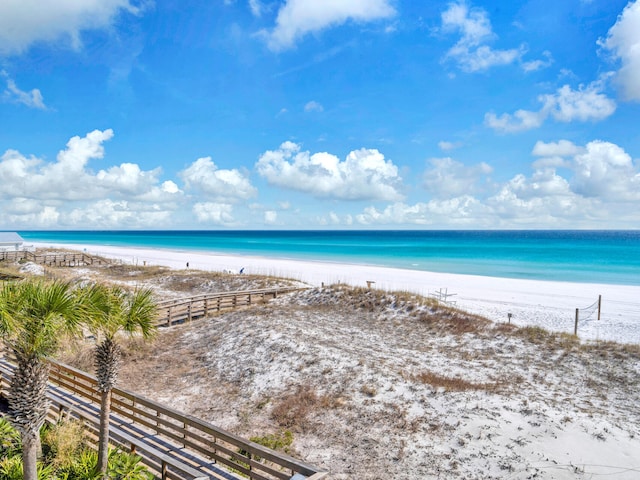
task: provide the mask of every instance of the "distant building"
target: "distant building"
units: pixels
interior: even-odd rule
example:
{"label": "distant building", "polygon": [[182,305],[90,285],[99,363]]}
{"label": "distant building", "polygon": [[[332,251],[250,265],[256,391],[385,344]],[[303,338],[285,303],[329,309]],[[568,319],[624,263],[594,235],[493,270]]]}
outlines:
{"label": "distant building", "polygon": [[14,232],[0,232],[0,251],[22,251],[24,248],[24,240],[18,233]]}

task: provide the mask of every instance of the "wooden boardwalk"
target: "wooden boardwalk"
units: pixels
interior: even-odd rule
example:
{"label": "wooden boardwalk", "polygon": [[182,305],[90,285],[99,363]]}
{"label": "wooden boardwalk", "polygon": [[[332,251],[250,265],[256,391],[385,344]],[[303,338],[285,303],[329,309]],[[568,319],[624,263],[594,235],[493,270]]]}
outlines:
{"label": "wooden boardwalk", "polygon": [[[179,480],[235,480],[246,478],[261,480],[288,480],[297,474],[299,479],[319,480],[328,477],[326,472],[288,456],[244,439],[194,417],[184,414],[128,391],[115,388],[112,396],[111,439],[112,443],[141,456],[144,464],[160,479]],[[96,440],[99,427],[100,394],[97,390],[95,377],[74,368],[52,361],[48,394],[52,406],[49,412],[49,421],[55,422],[64,417],[81,420],[84,424],[89,438]],[[0,393],[5,397],[15,365],[4,357],[0,362]]]}
{"label": "wooden boardwalk", "polygon": [[[114,388],[112,392],[111,442],[142,457],[142,462],[161,480],[235,480],[248,478],[254,480],[319,480],[327,478],[327,472],[293,458],[232,434],[198,418],[182,413],[126,390]],[[100,394],[97,390],[97,380],[93,375],[51,360],[48,395],[51,403],[48,420],[54,423],[63,417],[73,418],[83,422],[89,439],[96,441],[99,429]],[[203,317],[222,310],[263,303],[285,292],[298,289],[270,289],[201,295],[162,303],[158,325],[169,326]],[[6,396],[15,365],[8,357],[6,348],[4,357],[0,357],[0,395]]]}
{"label": "wooden boardwalk", "polygon": [[2,251],[0,254],[0,261],[19,261],[23,260],[47,266],[66,267],[98,265],[107,265],[111,263],[107,259],[92,256],[84,253],[36,253],[28,251]]}
{"label": "wooden boardwalk", "polygon": [[200,319],[225,310],[265,303],[285,293],[301,290],[303,289],[298,287],[271,288],[242,291],[222,292],[198,295],[174,300],[163,301],[158,303],[159,315],[156,326],[171,326],[175,324]]}

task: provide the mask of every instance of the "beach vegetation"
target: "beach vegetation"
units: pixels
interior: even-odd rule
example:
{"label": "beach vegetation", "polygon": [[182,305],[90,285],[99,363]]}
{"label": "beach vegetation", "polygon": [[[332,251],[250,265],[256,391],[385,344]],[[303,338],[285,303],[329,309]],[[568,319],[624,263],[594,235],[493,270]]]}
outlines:
{"label": "beach vegetation", "polygon": [[289,454],[293,452],[291,448],[294,438],[294,434],[289,430],[285,429],[274,433],[261,436],[256,436],[250,437],[250,441],[261,445],[276,451],[280,451]]}
{"label": "beach vegetation", "polygon": [[37,459],[41,452],[39,432],[45,421],[49,406],[49,402],[46,395],[49,370],[47,358],[55,354],[63,337],[77,333],[85,310],[74,295],[70,284],[61,282],[24,281],[5,284],[0,292],[0,328],[10,352],[15,358],[17,366],[11,379],[8,394],[8,407],[7,418],[20,435],[23,464],[23,479],[28,480],[35,480],[37,476]]}
{"label": "beach vegetation", "polygon": [[[56,469],[67,468],[76,463],[81,453],[87,446],[84,437],[84,425],[78,420],[68,419],[54,424],[49,423],[45,423],[41,429],[40,433],[43,447],[43,455],[42,460],[46,463],[51,465]],[[95,461],[91,467],[95,468]]]}
{"label": "beach vegetation", "polygon": [[370,397],[375,397],[377,393],[377,390],[375,386],[367,384],[363,384],[360,389],[360,392],[366,396],[372,398]]}
{"label": "beach vegetation", "polygon": [[498,334],[502,334],[509,335],[513,334],[519,327],[513,324],[509,323],[502,322],[500,323],[496,323],[493,327],[493,331]]}
{"label": "beach vegetation", "polygon": [[155,331],[154,322],[157,317],[157,306],[153,298],[153,292],[149,289],[143,289],[130,292],[118,287],[112,287],[96,284],[84,290],[81,295],[90,309],[87,316],[88,326],[96,337],[95,360],[97,388],[101,395],[100,428],[98,450],[98,470],[106,475],[108,459],[109,424],[111,405],[111,393],[117,381],[122,359],[122,348],[118,341],[118,334],[123,333],[133,336],[137,334],[146,339],[151,338]]}
{"label": "beach vegetation", "polygon": [[597,342],[581,344],[581,348],[585,351],[591,352],[598,355],[603,358],[616,358],[621,359],[630,357],[636,360],[640,360],[640,344],[625,344],[609,341],[599,341]]}
{"label": "beach vegetation", "polygon": [[560,349],[568,352],[581,347],[580,339],[575,335],[564,332],[552,332],[542,327],[536,326],[525,326],[514,329],[514,335],[522,338],[526,341],[541,346],[556,349]]}
{"label": "beach vegetation", "polygon": [[[83,427],[80,422],[73,420],[66,420],[56,424],[45,423],[40,431],[43,453],[41,460],[37,465],[37,480],[99,480],[103,475],[96,470],[97,460],[97,452],[91,448],[85,440]],[[23,479],[24,472],[21,446],[18,432],[5,420],[0,417],[0,480],[19,480]],[[141,457],[130,454],[112,448],[109,453],[109,466],[107,472],[107,479],[132,480],[150,480],[154,477],[141,463]]]}
{"label": "beach vegetation", "polygon": [[465,313],[448,306],[439,305],[426,311],[422,311],[417,317],[422,324],[431,330],[456,335],[479,333],[486,329],[492,322],[482,317]]}
{"label": "beach vegetation", "polygon": [[125,282],[129,283],[134,282],[157,286],[165,290],[170,290],[176,293],[206,293],[228,291],[252,290],[266,288],[298,286],[300,284],[297,280],[269,275],[261,275],[244,273],[238,274],[219,271],[204,271],[193,268],[186,270],[173,270],[168,267],[149,265],[134,265],[122,263],[113,263],[107,266],[102,266],[95,269],[103,278],[115,283]]}
{"label": "beach vegetation", "polygon": [[271,417],[279,427],[305,432],[312,426],[309,417],[320,409],[329,408],[336,408],[339,404],[339,400],[327,394],[319,394],[313,386],[309,384],[301,384],[296,387],[295,391],[283,395],[274,405],[271,411]]}
{"label": "beach vegetation", "polygon": [[492,391],[496,391],[500,385],[498,382],[486,383],[480,383],[467,380],[459,376],[449,376],[436,373],[432,371],[426,370],[411,376],[414,381],[432,386],[435,389],[442,389],[451,392],[461,392],[471,390]]}
{"label": "beach vegetation", "polygon": [[[279,451],[288,454],[293,454],[292,444],[294,439],[293,433],[289,430],[285,429],[270,434],[254,436],[250,437],[250,441],[268,448],[275,451]],[[240,449],[238,453],[259,462],[263,459],[257,455],[253,455],[246,450]],[[248,468],[248,465],[236,460],[237,463]]]}
{"label": "beach vegetation", "polygon": [[2,267],[0,270],[0,281],[13,281],[23,279],[24,275],[19,272],[18,269],[14,268],[6,267]]}
{"label": "beach vegetation", "polygon": [[516,333],[527,341],[536,344],[544,344],[548,342],[550,338],[551,334],[548,330],[538,326],[524,326],[515,331]]}

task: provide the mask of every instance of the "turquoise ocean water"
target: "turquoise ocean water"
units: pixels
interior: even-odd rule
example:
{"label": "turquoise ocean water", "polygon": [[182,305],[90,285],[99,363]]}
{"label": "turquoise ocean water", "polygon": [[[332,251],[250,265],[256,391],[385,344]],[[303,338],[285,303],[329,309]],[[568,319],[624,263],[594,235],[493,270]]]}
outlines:
{"label": "turquoise ocean water", "polygon": [[161,248],[217,253],[388,266],[418,270],[514,278],[635,285],[640,285],[640,231],[20,231],[25,241]]}

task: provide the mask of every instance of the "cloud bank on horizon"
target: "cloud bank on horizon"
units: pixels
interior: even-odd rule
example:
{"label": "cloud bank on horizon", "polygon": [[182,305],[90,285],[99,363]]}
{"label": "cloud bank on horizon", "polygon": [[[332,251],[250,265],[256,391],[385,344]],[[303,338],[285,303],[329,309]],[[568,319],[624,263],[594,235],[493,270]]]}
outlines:
{"label": "cloud bank on horizon", "polygon": [[640,116],[640,1],[438,1],[422,5],[405,0],[222,0],[170,5],[148,0],[65,0],[37,8],[33,0],[0,3],[0,230],[42,229],[307,228],[640,228],[640,137],[636,131]]}

